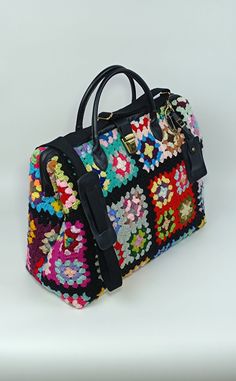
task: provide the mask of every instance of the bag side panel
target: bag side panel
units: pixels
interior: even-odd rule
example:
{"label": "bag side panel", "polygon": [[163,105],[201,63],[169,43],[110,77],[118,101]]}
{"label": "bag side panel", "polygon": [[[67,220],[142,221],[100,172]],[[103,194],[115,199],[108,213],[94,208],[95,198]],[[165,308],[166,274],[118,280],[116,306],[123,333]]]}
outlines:
{"label": "bag side panel", "polygon": [[[65,173],[63,166],[57,155],[48,160],[47,169],[54,191],[54,196],[47,197],[43,191],[42,186],[40,172],[40,154],[47,148],[41,147],[34,151],[30,161],[30,165],[29,180],[30,184],[29,205],[29,220],[28,239],[27,262],[27,269],[39,283],[62,298],[66,302],[78,308],[82,308],[89,302],[96,297],[102,288],[102,282],[99,273],[97,259],[93,253],[87,261],[87,242],[88,238],[86,230],[90,230],[84,224],[84,218],[81,212],[82,210],[78,196],[73,184]],[[93,242],[92,236],[89,236],[89,240]],[[89,288],[89,296],[85,291]],[[91,267],[93,273],[93,277],[90,268]]]}

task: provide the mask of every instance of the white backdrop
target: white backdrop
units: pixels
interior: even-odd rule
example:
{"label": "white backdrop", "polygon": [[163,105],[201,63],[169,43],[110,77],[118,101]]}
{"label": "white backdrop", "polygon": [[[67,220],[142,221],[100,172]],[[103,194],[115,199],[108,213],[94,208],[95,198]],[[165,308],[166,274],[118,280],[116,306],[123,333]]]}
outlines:
{"label": "white backdrop", "polygon": [[[236,281],[235,219],[236,209],[235,137],[236,133],[235,118],[236,59],[235,48],[235,1],[187,0],[169,1],[149,0],[89,1],[69,0],[0,0],[0,116],[1,148],[0,152],[1,178],[0,194],[1,236],[0,293],[1,302],[0,321],[0,380],[111,380],[236,380],[236,307],[235,303]],[[87,86],[96,74],[105,67],[116,63],[124,65],[138,72],[151,87],[167,87],[189,99],[199,121],[205,140],[205,157],[209,174],[206,181],[206,203],[208,223],[205,228],[126,280],[122,289],[101,299],[82,311],[69,308],[56,297],[38,286],[24,270],[27,226],[28,161],[34,147],[55,137],[73,131],[78,104]],[[102,109],[109,110],[126,104],[130,98],[130,90],[125,79],[120,76],[109,83],[103,96]],[[91,106],[85,116],[88,125],[91,115]]]}

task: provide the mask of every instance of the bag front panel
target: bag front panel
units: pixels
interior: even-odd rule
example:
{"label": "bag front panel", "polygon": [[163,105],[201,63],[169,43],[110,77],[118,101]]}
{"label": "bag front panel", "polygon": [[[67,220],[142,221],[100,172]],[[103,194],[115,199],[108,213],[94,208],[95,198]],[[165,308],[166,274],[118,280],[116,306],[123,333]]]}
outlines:
{"label": "bag front panel", "polygon": [[[129,122],[135,137],[137,151],[135,155],[129,155],[124,147],[118,130],[114,129],[100,136],[100,143],[108,157],[108,169],[102,172],[94,163],[92,155],[92,142],[90,141],[74,148],[88,171],[95,171],[99,176],[101,185],[106,202],[109,217],[117,234],[117,240],[114,246],[123,276],[128,275],[204,225],[204,206],[202,194],[203,184],[202,179],[190,185],[187,177],[186,168],[181,149],[185,139],[180,129],[176,132],[171,130],[166,120],[164,108],[159,110],[158,119],[163,132],[162,142],[157,141],[151,133],[149,115],[144,115]],[[69,174],[66,166],[57,155],[49,161],[47,168],[55,193],[55,197],[46,197],[40,189],[39,155],[45,148],[41,148],[32,156],[31,167],[30,218],[29,225],[29,251],[27,265],[30,272],[48,289],[57,293],[62,299],[80,309],[103,293],[104,287],[99,269],[96,245],[93,239],[75,188],[73,184],[73,173]],[[187,99],[180,97],[172,101],[173,106],[180,113],[195,136],[199,136],[198,126]]]}

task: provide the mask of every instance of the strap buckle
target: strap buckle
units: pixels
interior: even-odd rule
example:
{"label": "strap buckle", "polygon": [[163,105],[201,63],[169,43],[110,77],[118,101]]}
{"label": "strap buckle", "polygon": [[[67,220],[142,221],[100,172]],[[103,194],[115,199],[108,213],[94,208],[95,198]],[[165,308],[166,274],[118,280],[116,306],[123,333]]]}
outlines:
{"label": "strap buckle", "polygon": [[109,121],[113,116],[113,112],[103,112],[99,114],[97,118],[98,122],[100,120]]}
{"label": "strap buckle", "polygon": [[125,147],[128,152],[128,153],[133,154],[136,152],[136,148],[135,137],[133,133],[131,133],[121,138],[122,141]]}

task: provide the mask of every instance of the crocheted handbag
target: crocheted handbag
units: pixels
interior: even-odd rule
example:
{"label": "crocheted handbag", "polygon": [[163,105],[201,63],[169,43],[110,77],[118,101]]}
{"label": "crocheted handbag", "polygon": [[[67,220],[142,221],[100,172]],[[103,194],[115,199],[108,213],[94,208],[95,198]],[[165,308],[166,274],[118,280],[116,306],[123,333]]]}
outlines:
{"label": "crocheted handbag", "polygon": [[[75,131],[36,148],[31,156],[29,178],[30,183],[27,269],[40,284],[74,307],[81,308],[103,294],[106,289],[111,291],[122,285],[122,279],[200,228],[205,224],[202,177],[207,173],[202,154],[202,139],[199,134],[198,125],[187,99],[172,93],[167,89],[154,88],[152,91],[138,74],[119,65],[114,65],[103,70],[88,87],[80,104]],[[110,113],[105,112],[98,114],[98,107],[103,88],[112,77],[122,72],[128,77],[132,91],[132,103],[117,111]],[[91,127],[82,129],[84,111],[90,96],[99,84],[94,102]],[[136,99],[135,81],[142,87],[144,94]]]}

